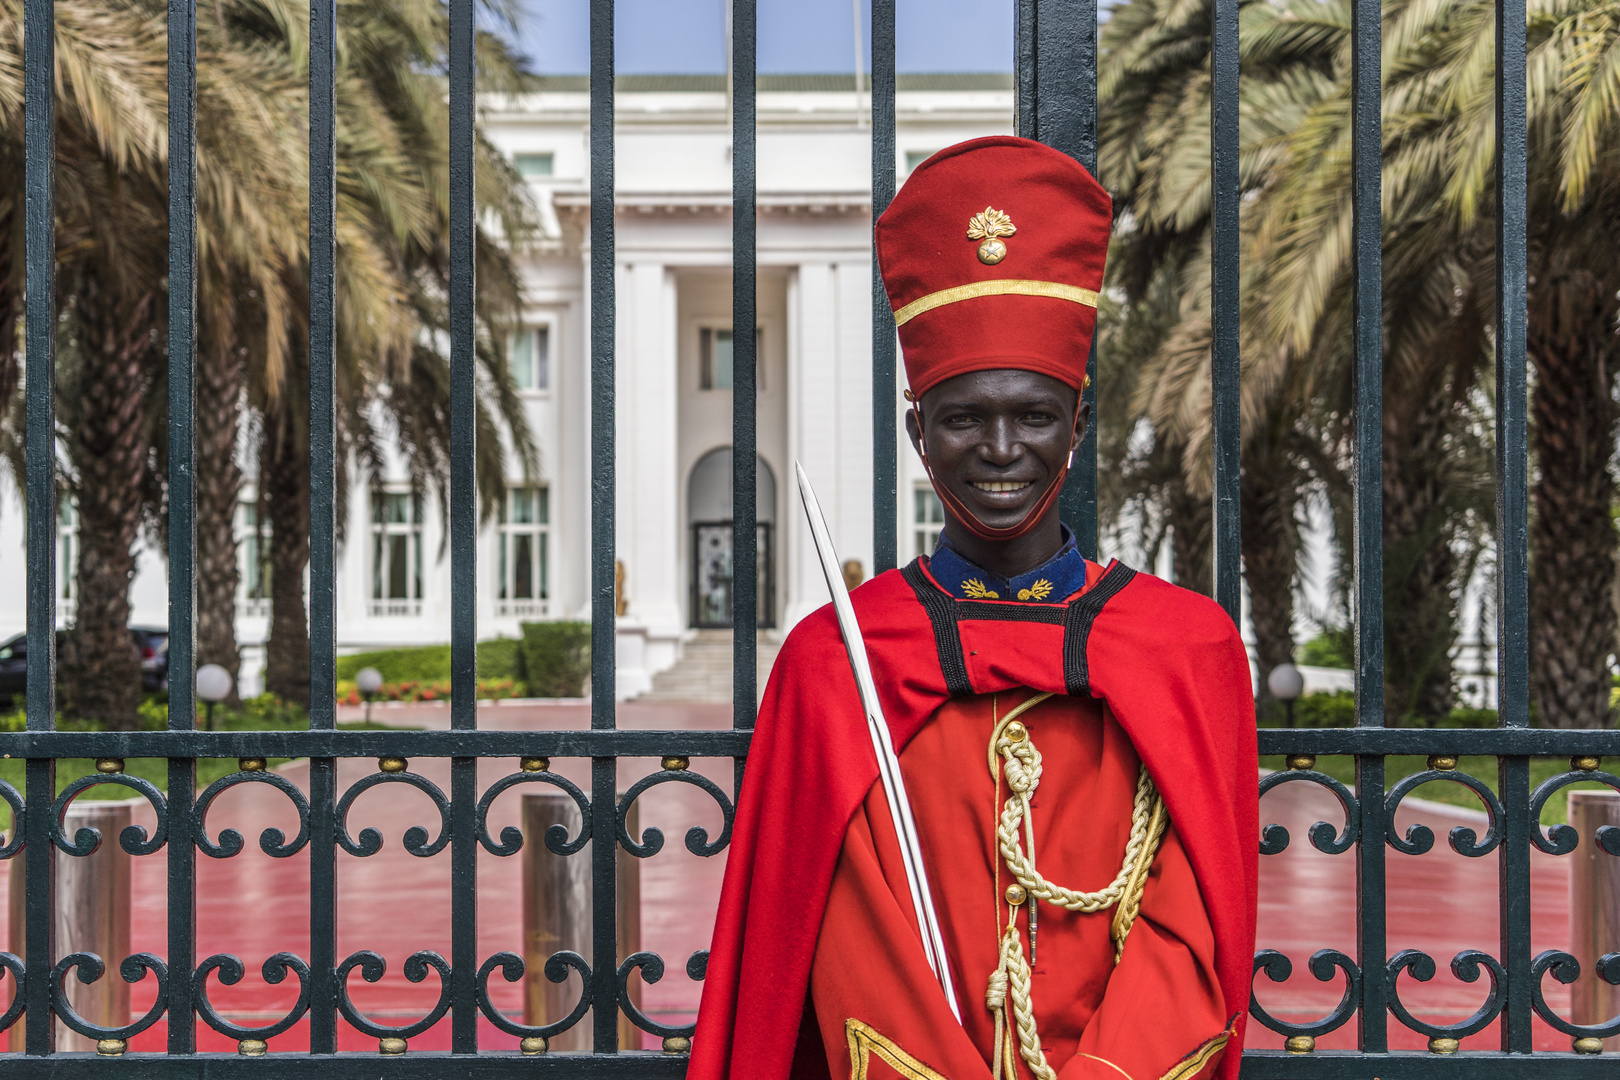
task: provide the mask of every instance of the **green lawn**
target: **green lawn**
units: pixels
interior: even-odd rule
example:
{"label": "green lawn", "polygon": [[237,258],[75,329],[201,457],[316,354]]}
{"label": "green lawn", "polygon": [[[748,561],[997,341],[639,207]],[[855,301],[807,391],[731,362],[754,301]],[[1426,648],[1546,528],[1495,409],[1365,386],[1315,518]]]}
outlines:
{"label": "green lawn", "polygon": [[[245,702],[240,711],[216,711],[215,726],[217,730],[269,731],[308,729],[308,719],[301,709],[260,700]],[[132,758],[125,760],[124,774],[147,780],[162,792],[167,790],[167,758]],[[199,793],[213,782],[238,770],[238,759],[207,758],[196,761],[197,789]],[[56,784],[58,794],[79,778],[96,773],[95,760],[87,758],[68,758],[57,760]],[[82,792],[77,800],[116,801],[143,798],[139,792],[122,784],[101,784]],[[22,794],[25,786],[25,765],[22,759],[0,758],[0,778]],[[370,721],[352,721],[338,724],[342,730],[421,730],[411,725],[391,725]],[[142,708],[143,717],[152,724],[166,723],[166,706],[149,701]],[[9,832],[13,826],[10,806],[0,800],[0,833]],[[268,758],[266,767],[273,768],[292,759]],[[63,729],[77,726],[64,721]]]}
{"label": "green lawn", "polygon": [[[1461,784],[1434,780],[1417,788],[1411,796],[1483,811],[1484,805],[1475,793]],[[1567,792],[1574,790],[1602,790],[1608,785],[1592,782],[1581,782],[1562,789],[1547,802],[1541,816],[1543,826],[1567,822]],[[1497,758],[1483,756],[1462,756],[1457,770],[1481,779],[1493,791],[1497,785]],[[1334,754],[1318,758],[1315,768],[1354,789],[1354,757]],[[1426,769],[1426,758],[1414,756],[1390,756],[1386,760],[1386,789],[1394,786],[1399,780]],[[1530,785],[1532,792],[1543,781],[1569,770],[1568,758],[1537,757],[1530,760]],[[1277,770],[1286,769],[1284,757],[1275,755],[1261,757],[1261,767]]]}

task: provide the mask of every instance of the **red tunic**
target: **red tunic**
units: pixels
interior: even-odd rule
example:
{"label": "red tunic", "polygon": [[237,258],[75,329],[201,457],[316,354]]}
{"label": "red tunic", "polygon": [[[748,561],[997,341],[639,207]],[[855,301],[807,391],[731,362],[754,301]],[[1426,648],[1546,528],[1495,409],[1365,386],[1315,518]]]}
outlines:
{"label": "red tunic", "polygon": [[[1220,1014],[1232,1033],[1214,1074],[1222,1080],[1237,1078],[1252,966],[1256,893],[1258,818],[1253,696],[1246,653],[1231,619],[1212,601],[1114,563],[1079,596],[1055,604],[954,600],[916,564],[872,579],[852,594],[892,739],[904,755],[952,699],[1035,690],[1102,702],[1155,780],[1200,895],[1214,949],[1208,962],[1219,990]],[[692,1080],[783,1080],[790,1075],[827,1075],[826,1041],[818,1028],[811,971],[846,840],[863,809],[875,845],[887,814],[867,803],[878,769],[838,627],[829,606],[799,623],[783,647],[766,689],[739,802],[688,1075]],[[871,960],[874,968],[922,951],[910,919]],[[1150,993],[1124,1011],[1155,1016],[1163,1027],[1185,1002]],[[1156,922],[1150,915],[1132,931],[1121,967],[1105,974],[1122,975]],[[1054,1020],[1037,987],[1035,997],[1043,1038],[1081,1019]],[[907,993],[918,1000],[944,997],[931,977],[906,979]],[[947,1080],[978,1080],[988,1069],[971,1033],[964,1038],[979,1070]],[[1092,1020],[1110,1014],[1116,994],[1110,985],[1090,1008]],[[984,744],[960,768],[988,773]],[[982,1001],[983,985],[963,974],[961,995]],[[1074,888],[1095,888],[1107,880],[1065,880],[1066,867],[1052,879]],[[1058,811],[1038,795],[1037,824]],[[891,882],[871,895],[906,895]],[[1165,1056],[1171,1062],[1192,1047],[1180,1044]],[[953,868],[935,869],[935,889]],[[1040,967],[1054,963],[1043,949]]]}
{"label": "red tunic", "polygon": [[[941,994],[931,992],[936,982],[918,942],[914,911],[882,785],[875,783],[850,824],[829,893],[811,973],[811,1000],[833,1080],[871,1080],[888,1076],[882,1054],[862,1050],[868,1041],[905,1053],[937,1077],[954,1080],[988,1079],[995,1046],[995,1020],[984,999],[1007,909],[1002,893],[1011,880],[993,839],[1000,806],[985,754],[994,719],[1031,694],[1018,691],[949,702],[906,748],[901,760],[964,1022],[958,1025]],[[1157,1080],[1202,1051],[1202,1060],[1178,1075],[1189,1079],[1213,1071],[1228,1021],[1214,967],[1214,938],[1194,876],[1172,826],[1164,837],[1119,965],[1109,931],[1114,910],[1080,914],[1041,904],[1031,998],[1048,1063],[1065,1080]],[[1043,758],[1043,776],[1032,803],[1037,863],[1046,879],[1075,889],[1098,890],[1118,873],[1130,828],[1140,758],[1120,727],[1098,702],[1057,696],[1021,715]],[[1034,1076],[1021,1058],[1017,1076]]]}

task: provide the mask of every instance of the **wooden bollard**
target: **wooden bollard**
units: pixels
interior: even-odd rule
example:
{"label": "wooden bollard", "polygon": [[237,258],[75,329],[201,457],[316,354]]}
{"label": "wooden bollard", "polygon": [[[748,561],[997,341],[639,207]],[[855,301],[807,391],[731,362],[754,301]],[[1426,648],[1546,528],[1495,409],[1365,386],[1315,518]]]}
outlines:
{"label": "wooden bollard", "polygon": [[[593,930],[591,868],[594,839],[575,855],[558,856],[545,846],[545,831],[554,824],[565,826],[569,836],[578,836],[581,825],[580,811],[571,796],[559,791],[525,794],[522,800],[522,830],[524,835],[522,901],[525,967],[524,1024],[533,1025],[556,1022],[568,1014],[583,993],[577,973],[561,984],[553,983],[544,974],[546,959],[559,950],[573,950],[591,962]],[[617,957],[611,968],[640,949],[640,860],[617,848]],[[591,1014],[587,1014],[574,1027],[550,1040],[550,1050],[588,1052],[594,1049]],[[642,1033],[621,1012],[618,1022],[620,1048],[640,1049]],[[639,841],[638,809],[633,803],[628,814],[627,831]],[[629,979],[631,1001],[640,1008],[641,981],[638,973]],[[610,966],[597,963],[599,971]]]}
{"label": "wooden bollard", "polygon": [[[1595,832],[1604,825],[1620,827],[1620,794],[1610,790],[1569,792],[1569,824],[1579,832],[1580,842],[1571,856],[1570,951],[1581,964],[1581,976],[1571,987],[1571,1019],[1575,1024],[1592,1025],[1606,1022],[1620,1012],[1620,987],[1605,982],[1595,972],[1597,958],[1620,947],[1620,858],[1609,854],[1596,843]],[[1620,1049],[1620,1036],[1603,1041],[1606,1049]]]}
{"label": "wooden bollard", "polygon": [[[104,1027],[118,1027],[130,1022],[130,986],[122,977],[118,967],[131,952],[131,884],[132,858],[119,844],[120,833],[132,823],[132,802],[86,802],[81,799],[69,805],[61,828],[71,841],[81,828],[96,828],[103,839],[92,855],[78,858],[58,851],[55,860],[55,960],[76,952],[92,952],[103,960],[106,969],[100,979],[86,986],[72,971],[61,980],[66,999],[83,1019]],[[9,950],[26,961],[26,881],[21,853],[9,865]],[[79,1035],[58,1021],[55,1025],[55,1048],[60,1051],[96,1051],[96,1041]],[[14,1051],[25,1050],[25,1024],[21,1019],[9,1029],[9,1048]]]}

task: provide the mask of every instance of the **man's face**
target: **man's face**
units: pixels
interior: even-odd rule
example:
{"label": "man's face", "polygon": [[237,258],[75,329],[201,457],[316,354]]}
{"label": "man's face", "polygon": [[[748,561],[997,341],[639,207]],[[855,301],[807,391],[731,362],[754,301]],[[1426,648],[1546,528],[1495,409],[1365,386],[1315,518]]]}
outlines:
{"label": "man's face", "polygon": [[1068,456],[1084,436],[1089,405],[1075,424],[1078,396],[1073,388],[1051,377],[1025,370],[1007,369],[968,373],[946,381],[929,390],[921,399],[923,430],[917,431],[915,414],[908,415],[908,430],[915,446],[921,439],[935,478],[988,528],[1010,528],[1021,523],[1065,466]]}

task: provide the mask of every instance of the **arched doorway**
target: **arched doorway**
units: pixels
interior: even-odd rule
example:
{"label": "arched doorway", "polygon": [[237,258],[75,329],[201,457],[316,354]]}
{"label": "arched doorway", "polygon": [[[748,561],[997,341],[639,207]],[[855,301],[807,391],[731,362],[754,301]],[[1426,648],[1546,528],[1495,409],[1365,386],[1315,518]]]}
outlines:
{"label": "arched doorway", "polygon": [[[733,459],[731,446],[710,450],[693,466],[688,487],[688,518],[690,533],[689,573],[690,577],[689,621],[694,628],[729,628],[733,626],[733,521]],[[758,530],[756,626],[763,628],[774,626],[774,574],[773,541],[776,488],[774,474],[763,458],[757,458],[756,511]]]}

